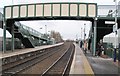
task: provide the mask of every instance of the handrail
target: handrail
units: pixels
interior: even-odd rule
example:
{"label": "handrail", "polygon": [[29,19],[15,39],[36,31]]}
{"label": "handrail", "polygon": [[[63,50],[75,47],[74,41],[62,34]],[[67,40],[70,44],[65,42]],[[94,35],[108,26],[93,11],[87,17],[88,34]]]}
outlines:
{"label": "handrail", "polygon": [[[19,22],[15,22],[16,25],[20,30],[23,34],[27,34],[29,37],[28,33],[29,32],[29,34],[30,34],[36,37],[40,38],[44,38],[44,34],[42,34],[39,32],[29,27],[24,25]],[[27,31],[28,31],[28,32],[27,32]]]}

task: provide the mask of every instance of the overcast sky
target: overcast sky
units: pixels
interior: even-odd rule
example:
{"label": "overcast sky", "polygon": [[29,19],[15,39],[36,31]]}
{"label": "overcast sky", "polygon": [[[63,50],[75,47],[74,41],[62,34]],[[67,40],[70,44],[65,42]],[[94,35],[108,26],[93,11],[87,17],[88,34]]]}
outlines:
{"label": "overcast sky", "polygon": [[[78,21],[72,20],[51,20],[53,21],[49,20],[44,20],[42,21],[33,21],[29,23],[29,20],[28,22],[24,21],[20,22],[22,23],[29,26],[29,27],[33,28],[38,31],[44,33],[45,33],[45,25],[47,25],[47,31],[49,31],[53,30],[61,33],[62,37],[65,39],[70,39],[81,38],[81,34],[83,39],[83,33],[84,29],[83,31],[84,27],[87,29],[85,31],[88,37],[88,33],[90,29],[91,23],[90,21],[80,21],[76,20]],[[85,23],[85,26],[84,25]],[[41,28],[43,29],[40,29]],[[81,29],[82,27],[82,30]],[[82,32],[82,35],[81,33]]]}
{"label": "overcast sky", "polygon": [[[46,20],[42,21],[35,21],[29,22],[31,21],[23,22],[24,21],[20,22],[40,32],[45,33],[45,25],[47,25],[47,30],[49,31],[54,30],[60,32],[63,38],[66,39],[72,39],[81,38],[81,34],[82,36],[83,38],[83,32],[84,24],[86,24],[85,29],[87,30],[85,31],[88,37],[88,33],[90,29],[91,23],[92,22],[87,21],[83,21],[67,20],[63,21],[59,20],[55,21],[55,20],[50,21]],[[40,3],[53,2],[82,2],[97,3],[99,5],[112,5],[116,4],[112,1],[114,0],[0,0],[0,7],[3,8],[5,6],[14,4],[12,5],[21,4],[34,3],[32,2],[36,3]],[[1,37],[3,34],[3,33],[1,30],[0,33]],[[7,34],[7,36],[10,36],[10,34]],[[40,31],[41,26],[42,28]],[[119,1],[120,1],[120,0],[116,0]],[[81,29],[82,27],[82,30]],[[82,32],[82,35],[81,33]]]}

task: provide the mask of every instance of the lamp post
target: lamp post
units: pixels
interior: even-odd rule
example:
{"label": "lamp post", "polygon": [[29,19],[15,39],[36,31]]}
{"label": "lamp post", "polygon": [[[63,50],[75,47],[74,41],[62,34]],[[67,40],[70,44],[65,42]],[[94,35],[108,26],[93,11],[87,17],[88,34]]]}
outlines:
{"label": "lamp post", "polygon": [[86,37],[85,31],[86,25],[87,24],[84,24],[84,41]]}
{"label": "lamp post", "polygon": [[48,35],[49,45],[50,43],[50,37],[51,39],[50,35],[50,31],[48,31]]}
{"label": "lamp post", "polygon": [[93,45],[93,56],[95,56],[96,52],[96,40],[97,36],[96,38],[97,34],[97,16],[94,20],[94,26],[93,39],[94,39],[93,42],[94,40]]}
{"label": "lamp post", "polygon": [[47,25],[45,25],[45,33],[47,37]]}
{"label": "lamp post", "polygon": [[52,31],[48,31],[48,35],[50,38],[50,32]]}
{"label": "lamp post", "polygon": [[[39,38],[39,44],[40,42],[41,33],[40,33]],[[41,32],[42,27],[41,29],[40,27],[40,31]]]}
{"label": "lamp post", "polygon": [[82,39],[82,27],[81,29],[81,41]]}
{"label": "lamp post", "polygon": [[115,33],[115,41],[114,54],[114,62],[116,62],[116,55],[117,45],[117,41],[116,38],[117,40],[116,34],[117,36],[117,27],[118,29],[117,20],[117,0],[114,0],[115,4],[115,30],[116,28]]}

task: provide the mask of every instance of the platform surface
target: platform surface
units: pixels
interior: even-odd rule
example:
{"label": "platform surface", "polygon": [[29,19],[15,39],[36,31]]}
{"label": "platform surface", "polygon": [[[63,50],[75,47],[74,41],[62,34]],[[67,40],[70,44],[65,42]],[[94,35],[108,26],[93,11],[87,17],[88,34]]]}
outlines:
{"label": "platform surface", "polygon": [[29,48],[21,49],[17,49],[12,52],[13,51],[5,53],[0,53],[0,59],[8,57],[17,55],[26,53],[34,51],[48,48],[58,46],[64,44],[62,43],[57,43],[59,44],[50,45],[46,45],[40,46],[33,48]]}
{"label": "platform surface", "polygon": [[79,45],[74,43],[75,47],[75,51],[73,60],[70,71],[70,76],[72,76],[73,74],[73,76],[77,74],[78,76],[83,75],[81,76],[85,75],[86,76],[87,75],[94,76],[94,73],[86,57],[83,52],[80,48]]}
{"label": "platform surface", "polygon": [[78,44],[74,44],[75,46],[75,52],[73,60],[70,71],[70,76],[75,76],[73,75],[82,76],[120,76],[120,65],[119,67],[118,62],[113,62],[113,59],[111,58],[104,58],[91,55],[93,54],[89,51],[87,51],[87,54],[84,54],[82,49],[80,48]]}
{"label": "platform surface", "polygon": [[105,58],[93,56],[92,55],[91,53],[87,53],[86,57],[87,57],[90,64],[93,70],[96,75],[97,76],[104,76],[102,75],[106,76],[104,75],[111,76],[120,76],[120,75],[117,74],[120,74],[120,67],[119,67],[117,62],[114,62],[112,58]]}

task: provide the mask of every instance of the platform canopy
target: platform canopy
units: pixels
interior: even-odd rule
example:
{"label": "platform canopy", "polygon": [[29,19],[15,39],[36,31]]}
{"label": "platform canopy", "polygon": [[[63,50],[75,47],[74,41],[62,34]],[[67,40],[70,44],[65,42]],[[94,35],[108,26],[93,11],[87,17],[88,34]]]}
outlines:
{"label": "platform canopy", "polygon": [[37,17],[96,17],[97,15],[97,4],[95,3],[39,3],[35,4],[27,4],[17,5],[5,6],[4,9],[4,13],[5,19],[8,19],[21,18]]}

